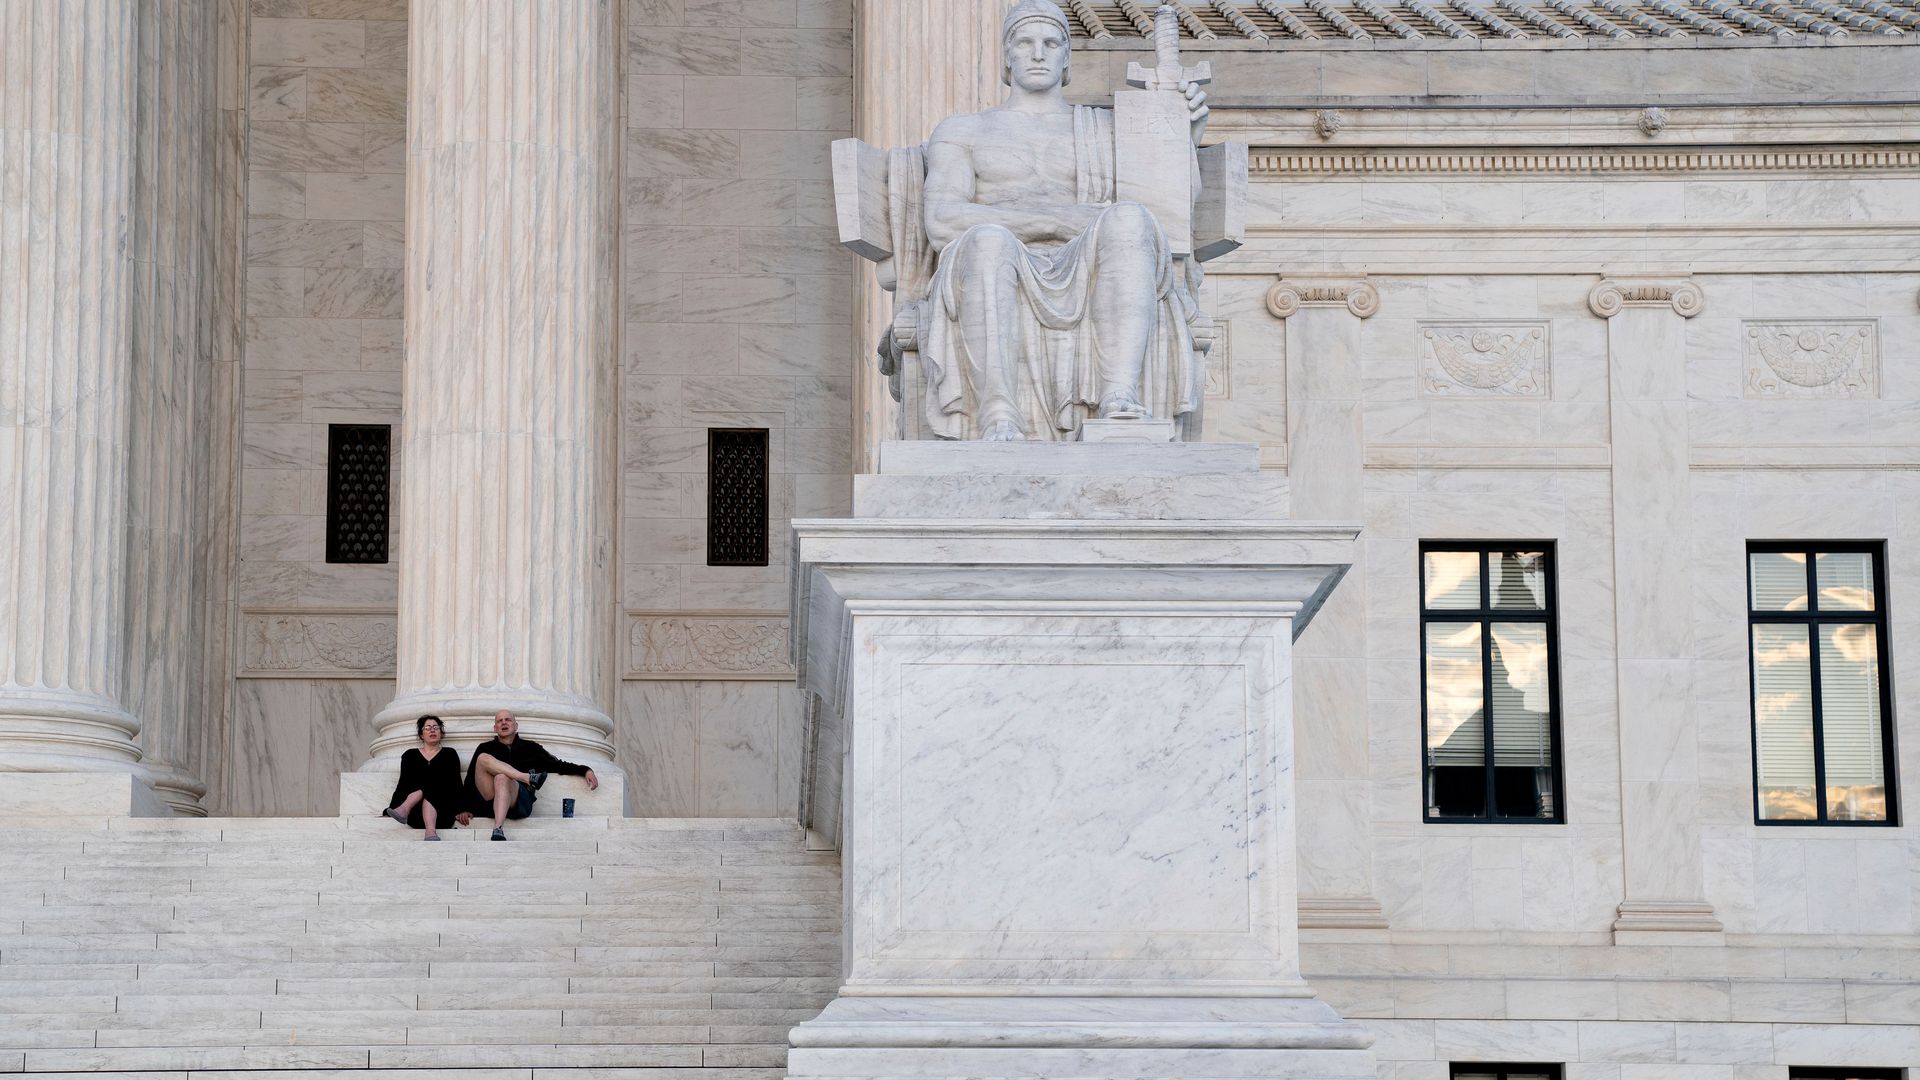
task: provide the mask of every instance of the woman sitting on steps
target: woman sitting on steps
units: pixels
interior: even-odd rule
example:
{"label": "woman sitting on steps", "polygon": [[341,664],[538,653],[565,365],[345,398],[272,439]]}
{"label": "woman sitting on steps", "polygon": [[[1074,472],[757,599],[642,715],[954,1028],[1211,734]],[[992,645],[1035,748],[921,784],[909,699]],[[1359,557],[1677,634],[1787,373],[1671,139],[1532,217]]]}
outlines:
{"label": "woman sitting on steps", "polygon": [[443,818],[449,819],[460,810],[463,792],[457,752],[443,746],[443,723],[437,716],[427,715],[416,721],[416,732],[423,746],[409,749],[401,756],[400,775],[385,815],[416,829],[424,828],[426,841],[440,841],[436,824]]}

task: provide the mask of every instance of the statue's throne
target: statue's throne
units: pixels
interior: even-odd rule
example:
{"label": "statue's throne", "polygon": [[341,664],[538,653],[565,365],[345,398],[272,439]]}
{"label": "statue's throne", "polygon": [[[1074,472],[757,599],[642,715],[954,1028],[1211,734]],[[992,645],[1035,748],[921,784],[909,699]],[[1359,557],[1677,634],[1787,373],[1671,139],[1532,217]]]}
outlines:
{"label": "statue's throne", "polygon": [[[929,292],[938,254],[925,232],[922,199],[927,173],[925,144],[886,150],[849,137],[831,144],[839,239],[843,246],[875,264],[879,285],[893,295],[892,317],[877,346],[879,369],[888,379],[892,398],[905,404],[896,438],[924,438],[921,410],[923,370],[919,358],[930,316]],[[1175,247],[1177,257],[1203,263],[1234,251],[1244,240],[1248,157],[1245,143],[1226,142],[1199,148],[1193,154],[1198,183],[1187,221],[1168,222],[1174,211],[1152,207],[1169,236],[1190,237],[1190,254]],[[1196,352],[1205,354],[1215,338],[1214,321],[1195,305],[1190,325]]]}

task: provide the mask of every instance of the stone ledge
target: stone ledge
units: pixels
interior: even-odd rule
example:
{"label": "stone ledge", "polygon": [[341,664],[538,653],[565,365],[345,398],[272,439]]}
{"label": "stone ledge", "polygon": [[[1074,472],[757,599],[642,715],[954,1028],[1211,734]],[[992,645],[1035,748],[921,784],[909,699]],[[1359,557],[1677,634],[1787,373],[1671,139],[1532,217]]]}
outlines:
{"label": "stone ledge", "polygon": [[1259,468],[1259,446],[1251,443],[1144,443],[1111,441],[1100,443],[983,442],[938,440],[891,440],[879,444],[877,473],[888,476],[1103,476],[1154,477],[1256,472]]}
{"label": "stone ledge", "polygon": [[[595,763],[594,769],[601,782],[598,790],[589,792],[583,779],[555,774],[539,792],[531,816],[535,819],[561,819],[563,798],[575,799],[575,818],[606,818],[627,816],[624,777]],[[342,818],[375,817],[386,808],[398,776],[397,760],[392,771],[347,772],[341,774],[339,807]]]}

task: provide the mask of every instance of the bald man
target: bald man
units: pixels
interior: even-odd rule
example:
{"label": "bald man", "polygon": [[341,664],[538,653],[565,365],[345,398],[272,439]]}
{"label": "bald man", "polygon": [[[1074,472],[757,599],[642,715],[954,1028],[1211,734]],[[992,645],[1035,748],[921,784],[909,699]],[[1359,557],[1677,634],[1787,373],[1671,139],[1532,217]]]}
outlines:
{"label": "bald man", "polygon": [[598,788],[598,778],[591,768],[558,759],[535,741],[519,738],[517,720],[509,710],[501,709],[494,715],[494,739],[480,745],[474,753],[466,779],[466,790],[469,812],[461,817],[464,825],[474,816],[491,815],[495,824],[490,838],[495,841],[505,841],[504,821],[523,819],[530,815],[538,790],[545,782],[549,773],[583,776],[590,791]]}

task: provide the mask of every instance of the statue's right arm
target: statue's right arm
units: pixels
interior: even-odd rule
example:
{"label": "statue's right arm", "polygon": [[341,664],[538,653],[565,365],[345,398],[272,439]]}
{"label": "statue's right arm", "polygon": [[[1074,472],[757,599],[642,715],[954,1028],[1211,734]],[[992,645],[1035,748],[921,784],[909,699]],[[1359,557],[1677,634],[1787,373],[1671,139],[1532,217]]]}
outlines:
{"label": "statue's right arm", "polygon": [[943,121],[934,131],[927,149],[927,177],[923,195],[925,232],[935,249],[942,250],[972,227],[987,224],[1003,226],[1025,242],[1065,239],[1077,234],[1078,227],[1064,228],[1057,208],[998,207],[975,202],[975,174],[971,141],[972,116],[956,116]]}

